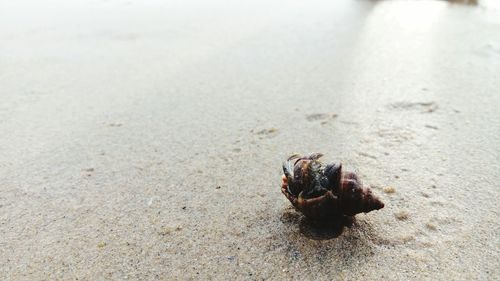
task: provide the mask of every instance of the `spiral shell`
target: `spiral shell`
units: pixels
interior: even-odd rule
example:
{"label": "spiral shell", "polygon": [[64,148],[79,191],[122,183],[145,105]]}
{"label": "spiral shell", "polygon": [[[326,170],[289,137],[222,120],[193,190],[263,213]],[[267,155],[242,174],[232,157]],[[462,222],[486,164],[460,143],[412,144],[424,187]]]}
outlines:
{"label": "spiral shell", "polygon": [[363,187],[355,173],[351,172],[342,172],[342,164],[330,163],[325,166],[319,160],[323,155],[320,153],[314,153],[307,156],[303,156],[296,154],[291,156],[283,163],[282,192],[289,200],[295,208],[301,212],[308,218],[314,221],[321,222],[331,222],[340,221],[346,217],[351,217],[362,212],[366,213],[383,208],[384,204],[374,195],[369,187]]}

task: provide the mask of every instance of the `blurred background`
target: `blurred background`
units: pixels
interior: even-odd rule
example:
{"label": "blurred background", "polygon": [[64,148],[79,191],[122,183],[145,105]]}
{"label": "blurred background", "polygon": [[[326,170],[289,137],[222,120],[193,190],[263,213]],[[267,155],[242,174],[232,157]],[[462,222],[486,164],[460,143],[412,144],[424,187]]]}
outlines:
{"label": "blurred background", "polygon": [[[0,279],[5,280],[125,280],[255,279],[340,280],[411,280],[493,280],[500,276],[499,176],[500,140],[500,1],[421,1],[317,0],[215,1],[56,0],[0,0]],[[347,169],[356,171],[385,203],[385,209],[359,216],[355,225],[336,238],[308,236],[302,215],[293,210],[279,188],[282,161],[293,153],[323,152],[327,161],[341,161]]]}

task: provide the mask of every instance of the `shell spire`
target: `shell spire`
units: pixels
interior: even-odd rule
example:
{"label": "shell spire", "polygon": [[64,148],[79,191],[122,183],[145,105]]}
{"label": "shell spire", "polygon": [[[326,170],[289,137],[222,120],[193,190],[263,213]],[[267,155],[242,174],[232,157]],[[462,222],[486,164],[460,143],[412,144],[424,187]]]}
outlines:
{"label": "shell spire", "polygon": [[371,189],[367,187],[363,187],[357,178],[358,177],[352,178],[353,174],[352,173],[347,178],[345,174],[341,184],[341,191],[340,197],[342,209],[342,213],[345,215],[352,216],[362,212],[367,213],[371,211],[380,209],[384,207],[384,203],[378,198],[373,194]]}

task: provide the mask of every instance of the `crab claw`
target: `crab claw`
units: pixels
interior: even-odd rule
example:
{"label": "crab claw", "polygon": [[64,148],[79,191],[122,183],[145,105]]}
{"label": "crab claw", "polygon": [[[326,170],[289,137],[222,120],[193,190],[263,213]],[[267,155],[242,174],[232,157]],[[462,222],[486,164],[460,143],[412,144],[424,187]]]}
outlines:
{"label": "crab claw", "polygon": [[313,153],[308,156],[304,157],[305,159],[312,160],[317,160],[323,156],[323,154],[321,153]]}
{"label": "crab claw", "polygon": [[327,192],[320,196],[313,198],[306,199],[301,196],[300,195],[298,199],[295,204],[300,211],[307,217],[314,221],[327,221],[341,215],[340,210],[339,201],[337,197],[331,191],[327,191]]}
{"label": "crab claw", "polygon": [[342,175],[342,164],[340,163],[331,163],[326,166],[324,170],[324,174],[327,180],[327,182],[326,187],[331,190],[336,194],[339,192],[341,183]]}
{"label": "crab claw", "polygon": [[288,185],[288,181],[286,177],[286,176],[283,175],[282,178],[281,190],[282,192],[296,208],[298,207],[297,202],[297,197],[290,193],[290,191]]}
{"label": "crab claw", "polygon": [[295,153],[291,155],[287,160],[288,161],[290,161],[294,159],[299,158],[300,160],[301,156],[301,155],[297,153]]}

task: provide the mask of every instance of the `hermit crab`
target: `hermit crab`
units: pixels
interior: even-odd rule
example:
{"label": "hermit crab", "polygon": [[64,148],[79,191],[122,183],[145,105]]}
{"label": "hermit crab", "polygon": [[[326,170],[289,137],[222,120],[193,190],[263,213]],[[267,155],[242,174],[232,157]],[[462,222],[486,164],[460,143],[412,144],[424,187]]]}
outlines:
{"label": "hermit crab", "polygon": [[383,208],[384,204],[374,195],[369,187],[363,187],[355,173],[351,172],[342,172],[342,165],[339,163],[332,163],[325,165],[318,160],[324,155],[320,153],[314,153],[307,156],[303,156],[296,154],[289,157],[283,164],[283,172],[281,190],[283,194],[287,197],[294,207],[312,221],[318,223],[336,223],[348,220],[351,221],[353,216],[362,212],[366,213]]}

